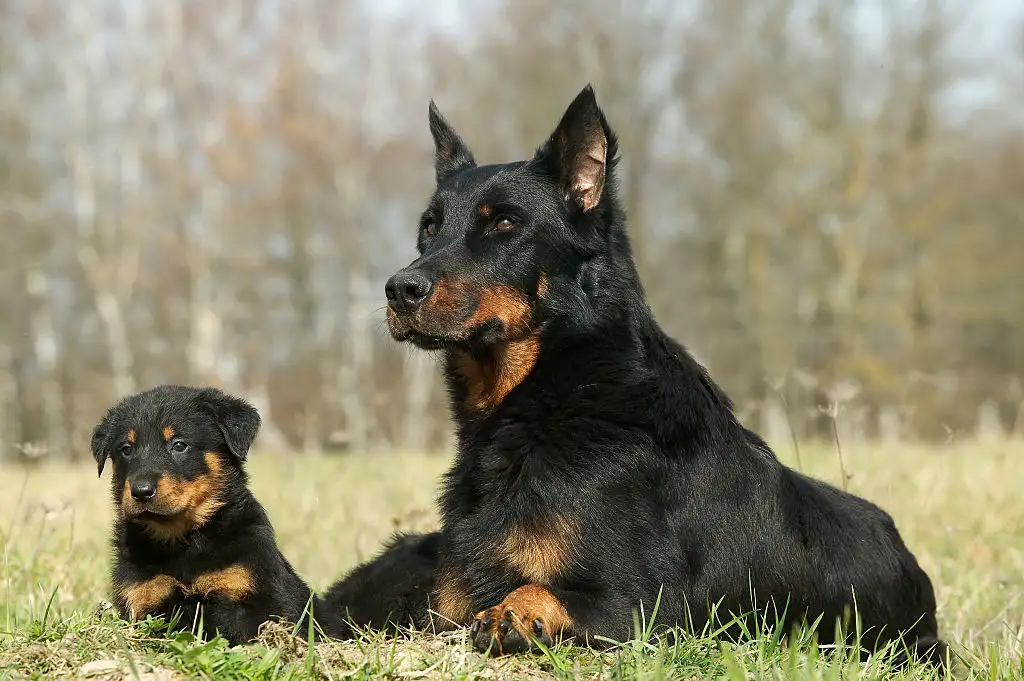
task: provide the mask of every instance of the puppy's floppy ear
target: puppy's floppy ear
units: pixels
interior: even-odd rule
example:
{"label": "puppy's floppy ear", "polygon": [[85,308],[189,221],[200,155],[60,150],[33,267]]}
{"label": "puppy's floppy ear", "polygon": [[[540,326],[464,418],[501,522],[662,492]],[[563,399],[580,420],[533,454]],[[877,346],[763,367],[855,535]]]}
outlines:
{"label": "puppy's floppy ear", "polygon": [[97,463],[98,471],[98,477],[102,476],[106,461],[110,456],[109,448],[110,444],[110,425],[106,416],[93,430],[91,441],[91,449],[94,457]]}
{"label": "puppy's floppy ear", "polygon": [[429,105],[429,128],[435,144],[435,173],[436,179],[439,183],[443,178],[459,170],[475,166],[475,160],[468,147],[440,112],[432,99]]}
{"label": "puppy's floppy ear", "polygon": [[605,192],[605,188],[615,163],[617,151],[617,141],[597,103],[592,85],[587,85],[567,108],[554,132],[536,153],[535,160],[549,169],[558,180],[560,192],[566,201],[584,212],[588,212],[597,206]]}
{"label": "puppy's floppy ear", "polygon": [[232,455],[239,461],[244,461],[261,425],[261,419],[257,410],[242,399],[227,394],[217,389],[207,388],[201,392],[203,404],[215,420]]}

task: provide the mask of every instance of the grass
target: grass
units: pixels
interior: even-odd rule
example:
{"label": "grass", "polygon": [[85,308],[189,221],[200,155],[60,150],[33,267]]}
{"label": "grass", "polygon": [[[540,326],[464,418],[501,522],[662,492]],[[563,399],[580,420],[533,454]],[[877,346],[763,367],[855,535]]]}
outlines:
{"label": "grass", "polygon": [[[99,481],[90,463],[72,466],[45,462],[34,467],[0,469],[0,531],[5,546],[0,588],[0,678],[77,678],[156,681],[181,678],[234,679],[492,678],[879,679],[894,676],[883,658],[856,665],[843,653],[824,656],[807,646],[791,649],[766,636],[735,644],[697,637],[685,637],[673,645],[627,642],[605,653],[560,646],[542,655],[489,659],[473,652],[463,632],[390,638],[368,635],[354,642],[324,642],[312,648],[282,625],[268,627],[258,643],[230,649],[221,639],[203,643],[186,634],[167,636],[158,620],[129,625],[96,606],[106,595],[109,560],[107,537],[111,516],[108,473]],[[959,444],[938,448],[911,446],[843,449],[849,489],[886,507],[936,586],[941,630],[961,659],[955,675],[969,679],[1024,679],[1024,443]],[[253,488],[273,518],[283,550],[312,585],[323,588],[358,562],[374,554],[380,541],[396,529],[429,529],[437,524],[432,497],[446,457],[397,454],[374,457],[310,458],[256,455],[249,461]],[[843,478],[832,448],[805,446],[800,456],[807,472],[837,484]],[[931,671],[919,667],[903,672],[902,679],[934,679]],[[780,455],[792,464],[792,448],[781,447]]]}

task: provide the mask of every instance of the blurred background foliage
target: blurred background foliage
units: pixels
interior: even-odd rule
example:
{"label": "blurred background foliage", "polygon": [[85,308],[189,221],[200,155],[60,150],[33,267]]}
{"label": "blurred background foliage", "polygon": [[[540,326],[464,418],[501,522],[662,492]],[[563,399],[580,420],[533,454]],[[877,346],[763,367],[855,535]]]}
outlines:
{"label": "blurred background foliage", "polygon": [[635,0],[491,0],[426,3],[341,0],[75,0],[0,0],[0,450],[7,459],[88,456],[88,431],[115,397],[162,382],[213,383],[247,396],[264,412],[261,446],[300,451],[442,448],[450,431],[443,387],[431,356],[391,342],[383,325],[383,281],[413,257],[416,219],[433,187],[426,104],[432,96],[484,163],[529,157],[581,86],[591,81],[622,143],[620,182],[642,277],[659,321],[700,358],[737,402],[742,418],[771,438],[843,438],[943,441],[1024,433],[1024,5],[996,0]]}

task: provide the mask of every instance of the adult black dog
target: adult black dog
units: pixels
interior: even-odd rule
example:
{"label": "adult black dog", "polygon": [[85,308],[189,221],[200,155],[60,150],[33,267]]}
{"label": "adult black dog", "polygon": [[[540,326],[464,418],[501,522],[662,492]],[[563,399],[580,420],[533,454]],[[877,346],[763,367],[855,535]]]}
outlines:
{"label": "adult black dog", "polygon": [[441,352],[458,431],[458,456],[446,479],[441,499],[443,544],[432,607],[451,623],[471,625],[476,646],[508,653],[570,634],[583,643],[600,636],[623,640],[632,634],[632,613],[643,603],[648,613],[661,592],[660,621],[701,630],[714,610],[722,622],[751,611],[787,626],[822,617],[818,640],[831,643],[836,625],[856,604],[867,648],[902,637],[912,653],[939,661],[945,645],[938,639],[933,588],[886,513],[869,502],[782,466],[765,442],[738,422],[729,399],[685,349],[665,334],[652,316],[634,265],[622,208],[616,196],[616,140],[588,85],[570,105],[551,136],[529,161],[478,166],[465,143],[434,107],[430,107],[437,187],[419,223],[418,258],[387,281],[388,323],[394,339]]}

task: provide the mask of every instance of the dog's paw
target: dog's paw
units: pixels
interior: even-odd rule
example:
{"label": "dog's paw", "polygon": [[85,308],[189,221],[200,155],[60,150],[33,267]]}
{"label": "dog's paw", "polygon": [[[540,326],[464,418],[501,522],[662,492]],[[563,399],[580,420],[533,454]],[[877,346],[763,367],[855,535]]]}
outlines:
{"label": "dog's paw", "polygon": [[483,651],[490,650],[491,654],[498,655],[540,650],[538,644],[548,647],[569,630],[571,622],[564,607],[552,593],[544,587],[529,584],[512,592],[499,604],[477,614],[470,630],[470,637],[476,649]]}

